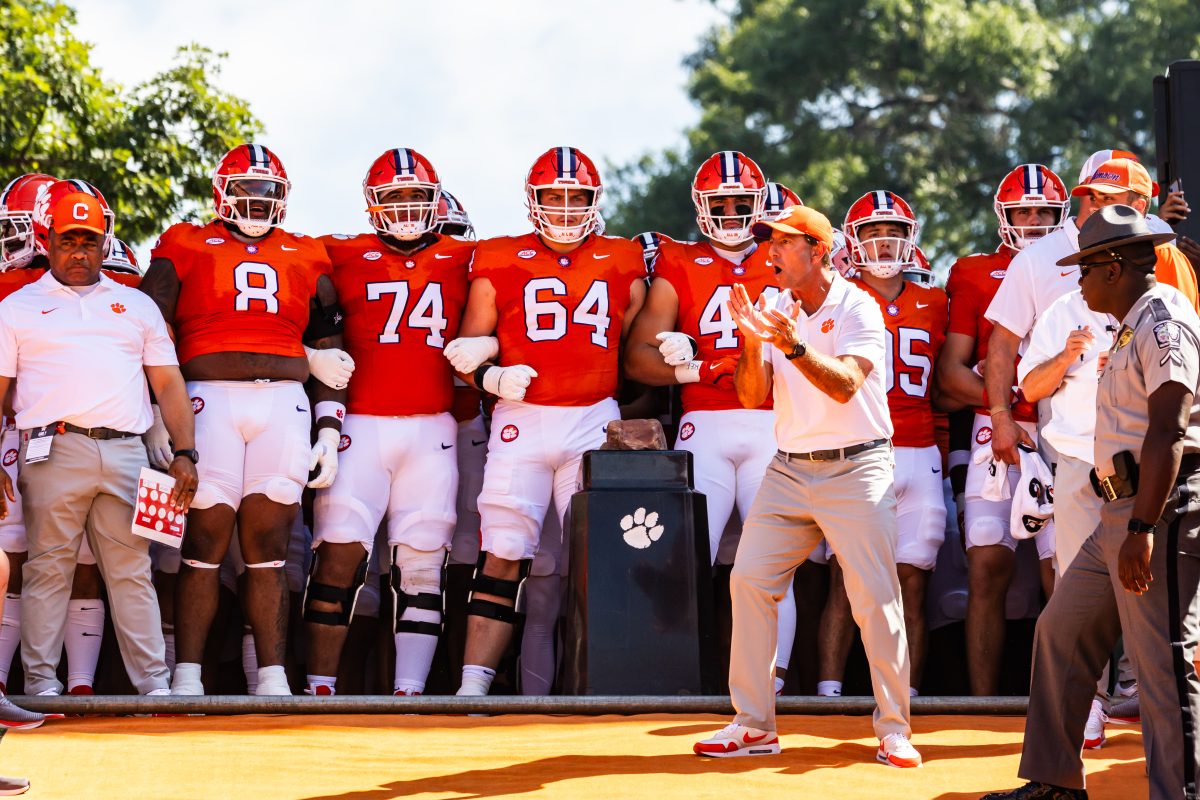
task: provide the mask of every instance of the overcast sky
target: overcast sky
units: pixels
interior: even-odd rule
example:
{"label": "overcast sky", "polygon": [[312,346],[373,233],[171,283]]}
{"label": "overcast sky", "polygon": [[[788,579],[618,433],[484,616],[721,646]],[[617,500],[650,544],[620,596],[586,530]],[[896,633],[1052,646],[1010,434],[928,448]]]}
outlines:
{"label": "overcast sky", "polygon": [[229,54],[218,85],[246,99],[266,129],[258,140],[279,154],[294,185],[285,227],[306,234],[368,230],[360,184],[370,162],[387,148],[409,145],[430,158],[448,189],[461,199],[482,237],[528,231],[523,202],[523,177],[535,157],[552,146],[577,145],[603,168],[681,141],[683,130],[699,117],[685,94],[687,74],[681,63],[723,13],[711,0],[460,0],[456,2],[258,1],[152,2],[148,0],[71,0],[78,12],[78,36],[94,44],[92,60],[105,76],[131,86],[166,68],[176,47],[193,41]]}

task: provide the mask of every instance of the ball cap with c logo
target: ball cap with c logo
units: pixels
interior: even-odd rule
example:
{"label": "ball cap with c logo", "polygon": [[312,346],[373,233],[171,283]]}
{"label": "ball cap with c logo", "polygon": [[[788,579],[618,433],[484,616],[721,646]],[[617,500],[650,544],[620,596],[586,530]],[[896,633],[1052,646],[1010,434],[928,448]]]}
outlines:
{"label": "ball cap with c logo", "polygon": [[107,234],[105,217],[99,199],[92,195],[81,192],[72,192],[60,198],[50,211],[50,228],[60,234],[73,230],[85,230],[103,236]]}
{"label": "ball cap with c logo", "polygon": [[825,246],[827,253],[832,250],[834,239],[833,227],[827,217],[812,207],[797,205],[787,209],[772,221],[758,221],[751,227],[752,236],[761,241],[769,239],[774,231],[790,234],[810,236]]}

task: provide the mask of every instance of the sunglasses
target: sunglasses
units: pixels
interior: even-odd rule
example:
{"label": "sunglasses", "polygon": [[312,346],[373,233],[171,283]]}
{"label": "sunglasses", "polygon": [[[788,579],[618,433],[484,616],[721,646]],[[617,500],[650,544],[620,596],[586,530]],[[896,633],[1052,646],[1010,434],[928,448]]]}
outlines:
{"label": "sunglasses", "polygon": [[1094,269],[1116,263],[1120,264],[1120,259],[1111,258],[1100,261],[1095,261],[1086,263],[1080,262],[1079,267],[1080,275],[1081,279],[1086,277],[1089,272]]}

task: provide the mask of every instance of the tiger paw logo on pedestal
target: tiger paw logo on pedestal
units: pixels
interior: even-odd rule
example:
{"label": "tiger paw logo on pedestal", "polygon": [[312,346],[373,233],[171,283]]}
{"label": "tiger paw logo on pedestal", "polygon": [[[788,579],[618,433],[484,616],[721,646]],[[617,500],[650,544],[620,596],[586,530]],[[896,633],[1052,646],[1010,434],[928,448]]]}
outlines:
{"label": "tiger paw logo on pedestal", "polygon": [[636,549],[645,549],[649,547],[661,537],[665,530],[664,526],[658,524],[659,516],[658,512],[647,512],[644,507],[639,507],[631,514],[627,514],[619,522],[625,543]]}

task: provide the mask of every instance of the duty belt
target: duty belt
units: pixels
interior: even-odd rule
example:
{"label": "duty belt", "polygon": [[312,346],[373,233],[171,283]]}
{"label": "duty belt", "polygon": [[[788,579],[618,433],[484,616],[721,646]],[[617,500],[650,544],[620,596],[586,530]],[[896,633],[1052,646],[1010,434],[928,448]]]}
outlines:
{"label": "duty belt", "polygon": [[90,438],[99,440],[118,439],[128,438],[138,436],[138,434],[102,427],[83,428],[72,424],[63,422],[58,425],[60,432],[70,432],[86,436]]}
{"label": "duty belt", "polygon": [[1112,502],[1118,499],[1131,497],[1136,494],[1136,488],[1129,482],[1120,478],[1116,475],[1100,477],[1093,468],[1089,475],[1094,493],[1105,502]]}
{"label": "duty belt", "polygon": [[814,451],[805,453],[790,453],[779,450],[778,455],[788,461],[794,460],[822,462],[843,460],[879,446],[887,444],[890,440],[882,438],[839,449]]}

